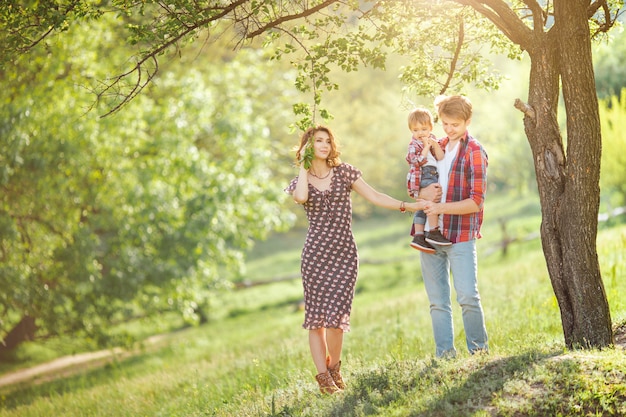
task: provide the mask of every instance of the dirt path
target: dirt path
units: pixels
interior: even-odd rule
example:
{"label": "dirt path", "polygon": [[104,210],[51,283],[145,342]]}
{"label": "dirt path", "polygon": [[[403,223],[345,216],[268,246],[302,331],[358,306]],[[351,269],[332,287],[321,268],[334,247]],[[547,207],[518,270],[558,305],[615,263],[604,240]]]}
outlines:
{"label": "dirt path", "polygon": [[103,363],[124,352],[122,349],[112,349],[73,355],[59,358],[52,361],[29,368],[15,371],[0,376],[0,387],[17,384],[24,382],[38,383],[43,382],[57,376],[66,374],[71,368],[75,369],[79,364],[83,370],[83,366],[98,365]]}
{"label": "dirt path", "polygon": [[[9,372],[0,376],[0,388],[24,383],[33,384],[38,384],[59,378],[70,376],[82,371],[102,366],[115,360],[123,359],[133,355],[140,350],[131,351],[120,348],[109,349],[66,356],[38,365],[32,367]],[[144,346],[153,345],[167,337],[167,335],[157,335],[146,339],[143,343]]]}

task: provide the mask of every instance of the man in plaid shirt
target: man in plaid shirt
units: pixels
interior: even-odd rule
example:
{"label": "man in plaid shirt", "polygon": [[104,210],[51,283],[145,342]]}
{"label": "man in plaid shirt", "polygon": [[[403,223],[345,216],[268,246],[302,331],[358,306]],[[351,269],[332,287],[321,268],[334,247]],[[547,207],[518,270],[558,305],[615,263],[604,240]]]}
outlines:
{"label": "man in plaid shirt", "polygon": [[477,282],[477,268],[476,239],[481,237],[480,230],[483,219],[483,207],[486,190],[487,155],[481,144],[468,133],[472,115],[472,103],[463,96],[438,97],[435,103],[443,129],[447,136],[441,143],[445,150],[445,157],[440,163],[440,182],[443,194],[440,202],[427,201],[423,204],[426,215],[440,215],[440,229],[443,235],[454,244],[447,246],[438,246],[435,254],[420,252],[421,265],[425,288],[430,302],[430,309],[437,357],[454,357],[456,353],[452,318],[450,272],[453,277],[458,302],[461,307],[467,346],[469,353],[488,352],[488,340]]}

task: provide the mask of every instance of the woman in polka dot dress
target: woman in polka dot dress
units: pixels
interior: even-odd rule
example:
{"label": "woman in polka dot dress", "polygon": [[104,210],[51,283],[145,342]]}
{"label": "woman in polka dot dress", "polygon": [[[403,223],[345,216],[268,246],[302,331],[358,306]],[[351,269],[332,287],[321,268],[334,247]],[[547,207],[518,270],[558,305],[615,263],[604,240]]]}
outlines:
{"label": "woman in polka dot dress", "polygon": [[331,394],[343,390],[345,386],[340,373],[343,333],[350,330],[350,315],[358,269],[358,253],[352,230],[352,217],[351,190],[355,191],[375,205],[394,210],[407,211],[416,211],[423,208],[424,200],[408,203],[396,199],[375,190],[362,179],[360,170],[340,160],[338,147],[331,130],[323,125],[308,129],[302,136],[295,160],[299,162],[312,138],[314,155],[307,170],[304,163],[299,163],[299,175],[293,179],[285,191],[292,195],[296,203],[303,205],[309,222],[309,226],[302,253],[301,268],[304,292],[305,314],[303,328],[309,330],[309,343],[313,361],[317,369],[316,379],[322,393]]}

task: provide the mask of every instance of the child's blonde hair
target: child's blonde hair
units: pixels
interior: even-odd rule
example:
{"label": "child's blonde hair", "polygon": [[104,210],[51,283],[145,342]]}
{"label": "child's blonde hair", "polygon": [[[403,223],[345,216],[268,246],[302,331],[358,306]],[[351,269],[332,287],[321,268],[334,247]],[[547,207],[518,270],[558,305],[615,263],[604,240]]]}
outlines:
{"label": "child's blonde hair", "polygon": [[408,126],[411,130],[413,125],[420,124],[429,125],[432,129],[433,123],[433,117],[431,112],[427,108],[419,107],[414,109],[409,113],[408,120]]}
{"label": "child's blonde hair", "polygon": [[439,116],[445,115],[446,116],[460,119],[467,121],[471,119],[472,115],[472,104],[467,97],[460,95],[455,95],[451,96],[438,96],[435,100],[434,104]]}

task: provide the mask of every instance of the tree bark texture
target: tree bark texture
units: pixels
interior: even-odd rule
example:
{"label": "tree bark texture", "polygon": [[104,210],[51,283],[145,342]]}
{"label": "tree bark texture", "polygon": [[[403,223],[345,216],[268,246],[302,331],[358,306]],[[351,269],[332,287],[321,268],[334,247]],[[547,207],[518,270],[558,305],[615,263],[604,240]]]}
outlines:
{"label": "tree bark texture", "polygon": [[[534,119],[527,114],[524,119],[525,129],[533,153],[542,211],[541,237],[544,253],[551,281],[559,305],[566,346],[570,348],[601,348],[613,344],[610,312],[600,272],[596,249],[597,223],[600,191],[599,186],[601,143],[600,125],[592,62],[590,36],[586,12],[589,0],[555,0],[555,24],[548,32],[535,32],[528,52],[531,58],[531,66],[528,104],[534,109]],[[560,81],[566,112],[567,144],[565,153],[557,118]]]}
{"label": "tree bark texture", "polygon": [[37,328],[34,317],[25,314],[22,318],[4,338],[0,343],[0,357],[4,354],[13,350],[21,343],[28,340],[34,340]]}
{"label": "tree bark texture", "polygon": [[567,136],[567,173],[562,203],[560,207],[559,220],[563,245],[564,263],[561,277],[567,290],[565,300],[572,321],[563,321],[567,346],[575,345],[601,347],[613,344],[610,311],[600,271],[596,246],[598,213],[600,197],[599,185],[601,150],[601,130],[592,59],[590,33],[587,16],[588,0],[560,0],[555,3],[555,15],[557,44],[560,55],[559,65],[566,116]]}

